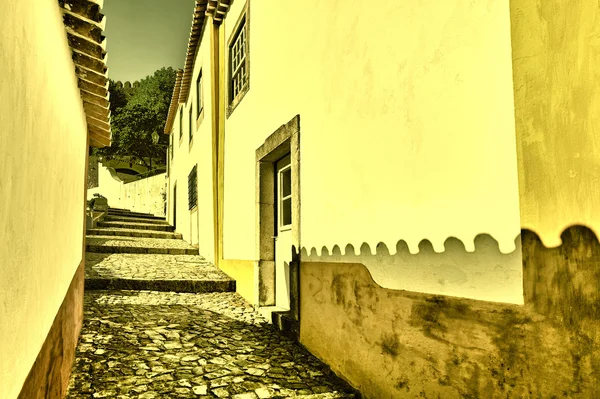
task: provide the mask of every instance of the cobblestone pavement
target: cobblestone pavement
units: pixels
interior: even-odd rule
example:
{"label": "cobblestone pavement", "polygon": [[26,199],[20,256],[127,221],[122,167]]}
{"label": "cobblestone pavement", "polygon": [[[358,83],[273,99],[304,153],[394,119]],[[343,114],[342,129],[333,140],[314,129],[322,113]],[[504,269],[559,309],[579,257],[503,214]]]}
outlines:
{"label": "cobblestone pavement", "polygon": [[132,237],[166,238],[173,239],[181,239],[182,235],[179,233],[158,231],[146,230],[128,229],[111,227],[102,228],[90,229],[87,230],[87,235],[115,236]]}
{"label": "cobblestone pavement", "polygon": [[339,379],[322,363],[299,345],[281,335],[236,293],[183,294],[142,291],[91,291],[85,293],[85,317],[67,398],[192,398],[196,397],[244,399],[298,397],[303,398],[352,398],[349,387]]}
{"label": "cobblestone pavement", "polygon": [[95,235],[93,236],[88,236],[86,239],[87,244],[92,245],[122,246],[127,247],[161,248],[181,248],[183,249],[194,248],[185,241],[180,239],[164,239],[140,237],[105,236],[99,235]]}
{"label": "cobblestone pavement", "polygon": [[183,240],[179,239],[163,239],[157,238],[135,237],[109,236],[93,235],[86,237],[86,245],[89,252],[112,253],[121,253],[125,252],[132,253],[161,253],[184,254],[198,254],[198,250]]}
{"label": "cobblestone pavement", "polygon": [[157,224],[168,225],[165,219],[161,219],[144,217],[126,216],[108,215],[103,219],[106,221],[119,221],[131,223]]}
{"label": "cobblestone pavement", "polygon": [[174,227],[166,224],[137,223],[118,221],[103,221],[98,223],[98,227],[113,227],[118,228],[139,229],[143,230],[166,231],[173,231]]}
{"label": "cobblestone pavement", "polygon": [[226,274],[209,262],[203,256],[195,255],[121,254],[86,253],[85,279],[106,278],[144,279],[179,280],[231,280]]}

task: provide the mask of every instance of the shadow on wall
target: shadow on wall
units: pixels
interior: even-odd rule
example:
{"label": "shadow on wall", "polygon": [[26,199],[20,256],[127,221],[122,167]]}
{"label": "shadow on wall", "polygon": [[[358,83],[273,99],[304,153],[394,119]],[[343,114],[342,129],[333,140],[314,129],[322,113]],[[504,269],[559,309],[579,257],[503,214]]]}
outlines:
{"label": "shadow on wall", "polygon": [[[600,396],[600,243],[592,231],[585,226],[572,226],[562,233],[563,244],[556,248],[545,248],[537,234],[527,230],[521,231],[524,269],[525,306],[503,304],[385,289],[375,284],[364,265],[320,262],[303,262],[301,266],[301,340],[304,345],[332,366],[334,370],[347,378],[367,398],[392,397],[494,398],[553,397],[588,398]],[[348,351],[348,342],[352,342],[352,350]]]}
{"label": "shadow on wall", "polygon": [[444,243],[445,251],[436,253],[431,242],[425,239],[419,243],[419,252],[412,254],[409,250],[408,244],[403,240],[398,241],[393,256],[385,243],[380,242],[373,252],[367,243],[363,243],[357,254],[352,245],[346,245],[343,254],[339,246],[334,246],[331,252],[324,246],[319,256],[315,248],[311,248],[310,255],[304,247],[301,254],[304,261],[360,263],[366,266],[377,284],[385,288],[423,292],[499,302],[523,304],[522,278],[521,235],[515,239],[515,250],[505,254],[500,251],[498,241],[488,234],[478,234],[474,240],[475,251],[471,252],[467,251],[463,242],[454,237],[449,237]]}

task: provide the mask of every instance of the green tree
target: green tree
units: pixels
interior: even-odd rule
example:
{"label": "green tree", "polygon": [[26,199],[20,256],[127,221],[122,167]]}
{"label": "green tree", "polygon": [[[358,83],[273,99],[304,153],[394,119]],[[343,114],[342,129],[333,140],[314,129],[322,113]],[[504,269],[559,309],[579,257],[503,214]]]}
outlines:
{"label": "green tree", "polygon": [[[163,132],[174,86],[176,75],[174,68],[168,67],[155,71],[153,75],[147,77],[131,85],[109,80],[110,103],[113,137],[111,147],[97,149],[95,153],[102,156],[106,159],[139,160],[148,168],[164,166],[168,137]],[[159,135],[158,143],[154,143],[152,139],[153,132]]]}
{"label": "green tree", "polygon": [[129,103],[128,105],[120,109],[120,111],[114,118],[112,122],[113,130],[118,133],[118,155],[130,157],[131,160],[140,160],[147,168],[151,169],[158,163],[164,163],[166,151],[166,145],[164,141],[155,144],[152,137],[154,133],[164,136],[162,133],[162,125],[160,122],[160,117],[154,110],[150,109],[143,105]]}

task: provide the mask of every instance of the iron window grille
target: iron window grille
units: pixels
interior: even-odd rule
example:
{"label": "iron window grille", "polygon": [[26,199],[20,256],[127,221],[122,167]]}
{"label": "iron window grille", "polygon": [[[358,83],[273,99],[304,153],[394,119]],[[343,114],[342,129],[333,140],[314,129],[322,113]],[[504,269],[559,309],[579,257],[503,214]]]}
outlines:
{"label": "iron window grille", "polygon": [[248,51],[247,32],[246,18],[245,14],[240,23],[240,25],[229,48],[230,70],[230,86],[229,84],[230,103],[237,99],[247,86],[248,82],[248,74],[247,55]]}
{"label": "iron window grille", "polygon": [[188,176],[188,202],[189,210],[192,210],[197,204],[197,165],[195,165]]}

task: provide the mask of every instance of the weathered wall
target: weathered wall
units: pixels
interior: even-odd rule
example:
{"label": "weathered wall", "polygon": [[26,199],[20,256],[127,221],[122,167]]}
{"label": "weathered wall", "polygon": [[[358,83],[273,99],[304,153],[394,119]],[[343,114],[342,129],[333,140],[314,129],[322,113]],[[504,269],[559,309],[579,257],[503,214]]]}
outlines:
{"label": "weathered wall", "polygon": [[538,233],[547,246],[560,245],[559,235],[564,228],[573,224],[584,224],[600,234],[600,195],[600,144],[597,127],[600,123],[600,10],[597,0],[552,1],[534,2],[523,0],[510,0],[511,15],[515,110],[518,155],[521,214],[521,225]]}
{"label": "weathered wall", "polygon": [[165,200],[163,196],[166,192],[167,188],[166,183],[166,173],[160,174],[146,178],[125,183],[115,174],[114,169],[99,165],[98,168],[98,187],[87,190],[87,197],[89,201],[96,192],[107,198],[109,206],[112,207],[128,209],[135,212],[149,213],[159,216],[165,216],[164,210]]}
{"label": "weathered wall", "polygon": [[137,212],[148,213],[158,216],[165,216],[165,199],[162,195],[166,195],[166,174],[164,173],[143,179],[122,184],[121,189],[121,200],[119,205],[114,205],[109,201],[109,205],[126,209]]}
{"label": "weathered wall", "polygon": [[[426,292],[489,301],[522,304],[522,270],[520,241],[517,236],[515,250],[506,254],[500,252],[498,242],[490,235],[478,235],[474,241],[475,251],[467,252],[463,243],[455,238],[448,238],[444,244],[444,251],[437,253],[429,241],[422,241],[419,245],[419,253],[411,254],[406,243],[401,241],[393,248],[389,248],[381,242],[372,253],[368,245],[364,244],[359,248],[354,248],[350,245],[345,248],[334,247],[330,253],[325,247],[319,257],[315,249],[309,253],[303,249],[302,260],[315,262],[360,263],[368,266],[369,272],[376,283],[392,289],[409,289],[416,292]],[[495,284],[489,284],[491,279]]]}
{"label": "weathered wall", "polygon": [[[382,1],[375,6],[365,0],[283,2],[274,0],[254,0],[249,6],[250,89],[225,123],[224,257],[228,259],[255,259],[254,151],[281,125],[299,113],[301,120],[301,244],[306,250],[368,244],[373,252],[380,241],[392,251],[402,239],[414,254],[423,238],[429,240],[436,251],[443,251],[448,236],[460,239],[468,251],[474,250],[474,237],[487,233],[497,240],[502,253],[512,252],[520,228],[513,103],[509,7],[507,2],[471,1]],[[522,304],[521,261],[517,255],[492,259],[476,267],[463,267],[458,273],[467,273],[464,295]],[[399,272],[377,282],[393,288],[414,289],[410,276]],[[503,291],[491,299],[488,292],[496,290],[496,267],[500,258],[508,261],[499,268],[512,271]],[[225,21],[225,38],[229,41],[245,1],[235,1]],[[445,292],[437,277],[428,276],[421,289],[434,293]],[[372,270],[380,266],[369,263],[365,265]]]}
{"label": "weathered wall", "polygon": [[600,261],[600,246],[593,232],[583,227],[575,227],[563,232],[563,246],[547,250],[535,234],[529,231],[523,231],[526,306],[502,304],[384,289],[374,283],[365,267],[358,264],[303,262],[301,266],[301,333],[300,340],[309,350],[329,364],[333,370],[342,375],[367,398],[489,398],[558,397],[585,398],[600,397],[600,272],[597,266]]}
{"label": "weathered wall", "polygon": [[[2,21],[0,25],[0,63],[3,69],[0,78],[0,175],[0,325],[0,398],[13,399],[17,397],[47,337],[63,301],[83,256],[84,198],[87,145],[86,140],[86,124],[70,52],[58,3],[53,0],[43,0],[34,2],[1,1]],[[76,325],[76,313],[70,313],[68,323]]]}
{"label": "weathered wall", "polygon": [[122,197],[122,188],[123,182],[116,174],[115,170],[102,165],[98,165],[98,186],[87,190],[87,200],[91,199],[95,193],[101,194],[108,199],[110,206],[119,207]]}
{"label": "weathered wall", "polygon": [[[176,230],[183,235],[185,241],[198,243],[200,254],[210,261],[214,262],[213,202],[212,151],[211,85],[210,72],[210,39],[209,30],[205,28],[196,57],[189,97],[186,103],[179,106],[183,109],[183,138],[179,139],[179,110],[176,115],[172,130],[173,150],[173,158],[170,164],[168,206],[169,221],[173,224],[173,194],[174,184],[177,183],[177,219]],[[192,216],[188,208],[188,176],[194,164],[197,164],[198,198],[198,209]],[[197,101],[196,82],[201,69],[203,73],[202,86],[203,111],[200,117],[196,119],[196,107]],[[189,137],[189,106],[194,106],[194,118],[195,130],[191,143]],[[192,238],[192,225],[195,236]]]}
{"label": "weathered wall", "polygon": [[84,271],[86,259],[82,259],[61,306],[56,316],[46,339],[24,383],[18,399],[45,398],[43,399],[62,399],[68,387],[76,348],[83,320]]}
{"label": "weathered wall", "polygon": [[99,167],[98,156],[89,156],[88,167],[88,180],[87,178],[88,183],[87,188],[92,189],[98,187],[99,183],[98,169]]}

